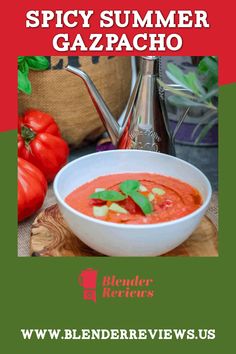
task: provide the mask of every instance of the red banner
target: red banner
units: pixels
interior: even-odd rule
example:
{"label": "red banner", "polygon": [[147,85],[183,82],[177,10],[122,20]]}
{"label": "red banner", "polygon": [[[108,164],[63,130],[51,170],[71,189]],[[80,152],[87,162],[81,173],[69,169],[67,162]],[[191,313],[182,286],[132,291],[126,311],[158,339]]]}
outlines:
{"label": "red banner", "polygon": [[[94,0],[80,1],[67,0],[63,2],[47,1],[34,1],[26,0],[15,6],[12,2],[4,2],[1,19],[1,45],[6,55],[1,57],[2,63],[2,85],[5,97],[4,101],[9,103],[7,109],[3,108],[3,115],[0,128],[1,131],[16,128],[17,80],[17,55],[153,55],[201,55],[214,55],[219,56],[219,85],[231,83],[236,81],[236,72],[231,48],[234,48],[235,16],[235,2],[231,1],[225,4],[214,1],[176,1],[147,1],[139,2],[132,0],[109,1],[105,0],[95,2]],[[82,10],[91,10],[91,16],[86,18]],[[109,11],[102,15],[104,27],[101,28],[101,13],[105,10]],[[34,24],[39,26],[26,28],[28,17],[28,25]],[[64,48],[60,52],[54,48]],[[165,23],[171,27],[164,27]],[[142,21],[145,27],[141,27]],[[97,45],[93,44],[96,39]],[[207,17],[203,19],[206,12]]]}

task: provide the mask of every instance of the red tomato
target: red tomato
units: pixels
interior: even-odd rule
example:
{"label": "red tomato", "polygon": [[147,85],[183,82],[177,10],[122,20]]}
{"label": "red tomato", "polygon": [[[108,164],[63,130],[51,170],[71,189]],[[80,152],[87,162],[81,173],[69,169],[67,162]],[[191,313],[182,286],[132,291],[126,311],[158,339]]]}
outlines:
{"label": "red tomato", "polygon": [[21,117],[18,117],[18,129],[17,127],[18,131],[18,135],[19,134],[21,133]]}
{"label": "red tomato", "polygon": [[42,172],[36,167],[27,161],[21,158],[18,158],[18,220],[19,222],[30,216],[39,209],[42,205],[46,194],[47,188],[47,182]]}
{"label": "red tomato", "polygon": [[19,157],[21,155],[25,145],[23,138],[22,138],[20,133],[18,133],[18,153]]}
{"label": "red tomato", "polygon": [[131,214],[143,214],[142,211],[138,205],[129,197],[123,200],[124,201],[119,201],[119,205],[124,208]]}
{"label": "red tomato", "polygon": [[91,199],[89,202],[90,205],[95,206],[99,206],[107,204],[106,201],[105,201],[98,199]]}
{"label": "red tomato", "polygon": [[48,114],[35,109],[30,109],[25,112],[25,113],[23,117],[21,118],[20,122],[22,126],[25,126],[29,128],[35,133],[48,133],[57,136],[61,136],[59,128],[52,116]]}
{"label": "red tomato", "polygon": [[60,136],[59,130],[53,118],[46,114],[35,110],[31,110],[25,113],[27,114],[21,119],[21,135],[18,134],[18,156],[19,156],[32,163],[42,171],[48,182],[52,181],[57,173],[65,164],[67,160],[69,152],[67,144]]}

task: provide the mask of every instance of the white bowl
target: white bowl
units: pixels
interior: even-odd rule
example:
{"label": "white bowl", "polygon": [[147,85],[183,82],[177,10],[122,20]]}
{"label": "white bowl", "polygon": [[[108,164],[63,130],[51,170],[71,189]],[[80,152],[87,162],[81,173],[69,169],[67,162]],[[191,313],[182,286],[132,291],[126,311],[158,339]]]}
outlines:
{"label": "white bowl", "polygon": [[[57,175],[54,182],[54,190],[60,210],[65,220],[74,234],[80,238],[87,245],[103,254],[113,256],[156,256],[167,252],[175,248],[187,239],[197,227],[206,211],[210,201],[212,192],[210,183],[204,174],[198,169],[192,165],[182,160],[175,157],[160,153],[137,150],[116,150],[92,154],[75,160],[63,167]],[[188,183],[199,190],[202,196],[203,200],[202,206],[189,215],[173,221],[146,225],[126,225],[102,221],[83,214],[70,207],[64,200],[68,194],[81,185],[100,176],[124,172],[143,172],[156,173],[174,177]]]}

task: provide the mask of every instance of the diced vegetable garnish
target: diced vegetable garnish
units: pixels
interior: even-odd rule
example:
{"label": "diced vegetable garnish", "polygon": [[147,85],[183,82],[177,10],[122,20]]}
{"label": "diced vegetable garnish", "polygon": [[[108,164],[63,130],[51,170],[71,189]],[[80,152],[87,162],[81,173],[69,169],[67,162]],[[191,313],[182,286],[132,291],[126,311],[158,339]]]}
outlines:
{"label": "diced vegetable garnish", "polygon": [[96,206],[94,206],[93,209],[93,213],[95,217],[103,217],[107,215],[108,211],[109,210],[107,206],[106,205],[104,206],[100,206],[102,207]]}
{"label": "diced vegetable garnish", "polygon": [[164,195],[165,193],[165,191],[163,189],[159,188],[153,188],[152,191],[154,194],[160,195]]}
{"label": "diced vegetable garnish", "polygon": [[99,206],[106,205],[107,202],[99,199],[91,199],[89,202],[90,205],[95,206]]}
{"label": "diced vegetable garnish", "polygon": [[118,213],[127,214],[128,212],[127,210],[116,203],[112,203],[109,208],[109,210],[111,210]]}
{"label": "diced vegetable garnish", "polygon": [[173,202],[172,201],[168,199],[169,200],[165,200],[163,203],[159,204],[160,208],[164,209],[164,210],[173,206]]}
{"label": "diced vegetable garnish", "polygon": [[[126,209],[121,207],[118,203],[112,203],[113,202],[121,202],[127,200],[130,198],[136,205],[145,215],[152,213],[152,205],[150,201],[154,199],[153,193],[148,193],[148,191],[146,187],[140,184],[139,180],[127,180],[119,184],[120,192],[113,190],[101,190],[101,188],[97,188],[95,193],[93,193],[88,197],[93,200],[97,200],[106,201],[107,205],[110,209],[119,213],[129,213]],[[163,191],[157,188],[153,190],[158,190],[158,192]],[[100,213],[100,211],[98,210],[94,212]],[[114,204],[115,204],[115,211],[114,208]],[[127,208],[129,212],[131,211]],[[104,216],[103,214],[99,216]],[[149,199],[148,195],[149,194]]]}
{"label": "diced vegetable garnish", "polygon": [[105,190],[105,188],[97,188],[96,187],[95,192],[100,192]]}
{"label": "diced vegetable garnish", "polygon": [[141,208],[133,201],[131,197],[126,198],[124,201],[119,202],[119,205],[124,208],[129,212],[127,213],[134,214],[140,214],[140,212],[142,212]]}
{"label": "diced vegetable garnish", "polygon": [[147,190],[147,188],[145,186],[141,184],[138,189],[138,191],[142,192],[146,192]]}
{"label": "diced vegetable garnish", "polygon": [[154,200],[155,198],[155,196],[151,193],[148,194],[148,199],[150,202]]}

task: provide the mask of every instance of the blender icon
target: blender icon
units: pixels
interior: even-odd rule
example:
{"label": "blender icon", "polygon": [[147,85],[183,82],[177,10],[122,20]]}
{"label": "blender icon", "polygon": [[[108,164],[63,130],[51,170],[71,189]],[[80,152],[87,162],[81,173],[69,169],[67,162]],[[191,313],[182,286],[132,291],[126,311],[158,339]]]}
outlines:
{"label": "blender icon", "polygon": [[83,270],[80,275],[79,274],[78,281],[79,285],[83,287],[84,289],[83,294],[83,298],[86,300],[90,300],[96,302],[96,291],[97,271],[91,268],[86,268],[88,269]]}

